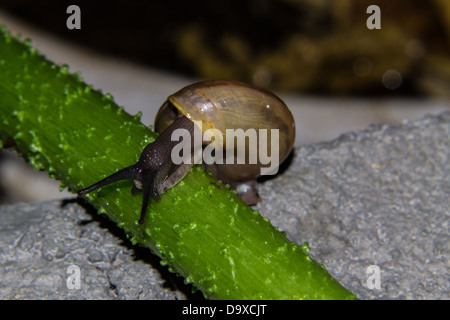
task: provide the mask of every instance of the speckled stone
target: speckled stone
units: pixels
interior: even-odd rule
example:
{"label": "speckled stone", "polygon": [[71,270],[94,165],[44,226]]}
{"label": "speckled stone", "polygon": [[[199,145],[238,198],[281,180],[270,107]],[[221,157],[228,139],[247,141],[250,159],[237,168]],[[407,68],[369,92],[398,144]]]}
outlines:
{"label": "speckled stone", "polygon": [[[175,299],[198,298],[200,295],[192,295],[190,287],[184,285],[182,280],[159,265],[159,258],[151,254],[148,249],[132,247],[121,230],[103,216],[98,216],[92,208],[75,201],[50,201],[28,204],[6,205],[0,207],[1,222],[0,229],[0,299]],[[68,267],[73,265],[78,267],[80,272],[80,289],[68,288],[67,281],[73,274]]]}

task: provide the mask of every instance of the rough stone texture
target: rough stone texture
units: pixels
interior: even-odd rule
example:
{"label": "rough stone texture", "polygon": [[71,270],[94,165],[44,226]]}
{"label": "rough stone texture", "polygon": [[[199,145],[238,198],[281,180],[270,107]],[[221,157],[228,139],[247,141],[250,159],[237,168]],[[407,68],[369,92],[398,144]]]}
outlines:
{"label": "rough stone texture", "polygon": [[[399,126],[374,126],[364,131],[346,134],[331,142],[305,146],[297,149],[286,169],[274,179],[267,180],[260,186],[261,203],[256,207],[293,241],[300,243],[310,242],[312,258],[324,264],[332,275],[361,299],[449,299],[449,284],[450,150],[450,112],[438,116],[432,116]],[[0,299],[164,299],[197,298],[181,280],[159,265],[159,259],[141,248],[132,247],[118,228],[91,210],[75,201],[38,203],[0,206]],[[81,290],[69,290],[66,285],[67,269],[73,263],[81,268]],[[370,265],[377,265],[381,272],[381,289],[369,289],[366,284],[371,273],[366,272]]]}
{"label": "rough stone texture", "polygon": [[[194,299],[197,295],[190,294],[191,288],[183,284],[182,279],[175,276],[159,265],[159,258],[151,254],[149,250],[131,246],[124,233],[104,216],[98,216],[91,207],[75,200],[71,201],[50,201],[28,204],[8,205],[0,207],[1,222],[0,229],[0,299],[185,299],[186,295]],[[72,274],[67,271],[72,264],[80,267],[80,289],[67,289],[67,280]],[[182,290],[177,290],[178,285]]]}

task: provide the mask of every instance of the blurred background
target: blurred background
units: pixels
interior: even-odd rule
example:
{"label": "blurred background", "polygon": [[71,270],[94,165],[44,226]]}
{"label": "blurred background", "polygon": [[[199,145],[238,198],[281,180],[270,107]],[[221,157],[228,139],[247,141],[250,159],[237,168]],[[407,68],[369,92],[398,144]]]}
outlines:
{"label": "blurred background", "polygon": [[[72,72],[79,72],[85,81],[106,93],[111,93],[118,104],[131,113],[143,112],[142,122],[152,125],[156,111],[169,94],[192,82],[205,79],[234,79],[256,84],[274,91],[289,105],[297,122],[297,146],[333,139],[347,131],[362,129],[371,124],[398,124],[405,120],[415,120],[426,114],[436,114],[450,109],[450,0],[416,0],[298,0],[182,1],[118,0],[114,1],[2,0],[0,4],[0,22],[14,34],[21,34],[49,59],[59,64],[68,64]],[[45,173],[34,172],[11,152],[2,150],[0,154],[0,203],[42,200],[74,196],[58,190],[58,183],[48,179]],[[66,22],[70,15],[66,11],[69,5],[75,5],[81,9],[81,29],[67,29]],[[367,8],[374,4],[380,8],[380,29],[368,29],[367,22],[372,13],[367,13]]]}

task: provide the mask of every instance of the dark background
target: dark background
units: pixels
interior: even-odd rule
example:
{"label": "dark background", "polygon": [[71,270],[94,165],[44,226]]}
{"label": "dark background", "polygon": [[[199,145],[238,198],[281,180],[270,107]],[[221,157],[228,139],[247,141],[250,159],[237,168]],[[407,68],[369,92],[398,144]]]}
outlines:
{"label": "dark background", "polygon": [[[1,9],[60,37],[78,43],[103,53],[128,59],[160,69],[203,78],[231,78],[253,83],[266,87],[288,91],[326,95],[334,94],[355,95],[417,95],[433,96],[447,95],[450,76],[449,64],[450,8],[446,0],[421,1],[417,0],[401,1],[380,0],[376,1],[357,0],[315,1],[311,0],[181,1],[118,0],[114,1],[68,1],[54,0],[32,1],[3,0],[0,4]],[[381,10],[381,30],[369,30],[366,26],[367,15],[366,10],[370,4],[377,4]],[[81,30],[70,30],[66,28],[67,6],[77,4],[81,10]],[[394,90],[386,89],[380,79],[388,69],[399,70],[403,79],[402,85]],[[362,77],[354,74],[355,61],[362,58],[370,62],[371,71]]]}

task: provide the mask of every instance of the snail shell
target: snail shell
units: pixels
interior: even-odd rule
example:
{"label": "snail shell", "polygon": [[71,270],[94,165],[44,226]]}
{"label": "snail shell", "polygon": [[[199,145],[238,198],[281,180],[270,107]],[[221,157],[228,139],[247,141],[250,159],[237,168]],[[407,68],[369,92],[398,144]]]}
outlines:
{"label": "snail shell", "polygon": [[[161,133],[181,114],[185,116],[192,121],[201,121],[203,133],[209,129],[218,129],[222,133],[223,141],[216,140],[210,143],[221,143],[226,150],[226,129],[241,129],[245,131],[249,129],[267,129],[269,133],[271,129],[279,129],[278,149],[279,153],[279,163],[283,162],[293,148],[295,137],[295,124],[292,114],[283,101],[274,94],[264,89],[236,81],[205,81],[190,85],[169,96],[167,100],[160,108],[155,119],[155,131]],[[223,164],[217,165],[217,170],[222,175],[236,181],[243,181],[253,179],[259,176],[262,165],[259,160],[256,164],[236,164]],[[267,148],[272,151],[271,139],[267,139]],[[249,151],[247,143],[246,156]]]}

